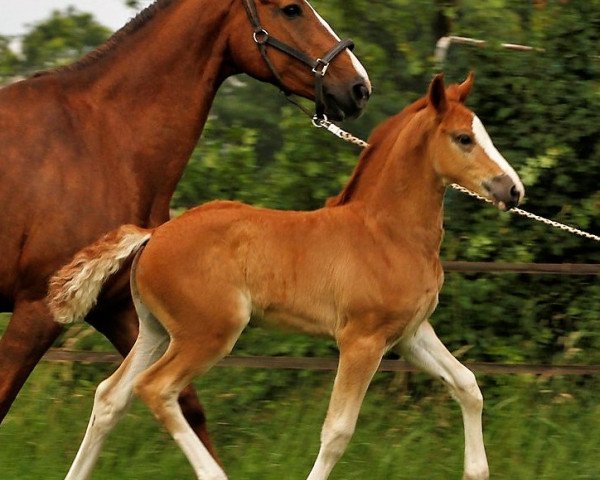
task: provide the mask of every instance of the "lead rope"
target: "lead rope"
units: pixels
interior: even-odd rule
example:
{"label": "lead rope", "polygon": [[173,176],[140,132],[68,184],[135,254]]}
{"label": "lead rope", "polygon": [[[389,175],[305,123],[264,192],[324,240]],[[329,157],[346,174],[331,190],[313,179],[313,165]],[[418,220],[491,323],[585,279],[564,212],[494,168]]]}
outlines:
{"label": "lead rope", "polygon": [[[557,222],[526,211],[519,208],[512,208],[508,212],[519,215],[585,238],[600,242],[600,236],[592,234],[574,227]],[[356,145],[362,148],[366,148],[370,145],[363,140],[350,134],[326,119],[321,119],[313,118],[313,125],[318,128],[323,128],[339,138],[343,140]],[[491,201],[473,192],[466,188],[456,184],[451,184],[451,187],[468,195],[491,204]]]}

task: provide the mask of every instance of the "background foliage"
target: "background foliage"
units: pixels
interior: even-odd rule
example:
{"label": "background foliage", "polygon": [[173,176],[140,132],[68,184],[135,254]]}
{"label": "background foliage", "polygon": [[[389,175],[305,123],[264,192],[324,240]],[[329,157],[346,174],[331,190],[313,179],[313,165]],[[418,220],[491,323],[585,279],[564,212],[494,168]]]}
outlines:
{"label": "background foliage", "polygon": [[[600,0],[527,1],[515,0],[378,0],[315,0],[315,5],[339,33],[354,39],[357,53],[369,71],[376,91],[365,116],[343,126],[365,139],[375,125],[423,94],[432,75],[442,69],[449,81],[461,81],[470,69],[476,72],[476,84],[468,103],[483,121],[497,146],[521,175],[527,188],[527,210],[600,233]],[[241,76],[225,83],[219,94],[204,133],[174,197],[173,208],[178,211],[209,199],[230,198],[285,210],[319,208],[327,197],[337,193],[351,172],[359,151],[309,126],[308,120],[271,87]],[[449,274],[433,321],[441,338],[461,359],[503,362],[600,363],[600,285],[595,277]],[[596,478],[599,438],[597,383],[586,377],[568,382],[499,377],[483,379],[496,454],[490,456],[500,474],[495,478]],[[447,192],[444,260],[599,263],[599,245],[520,218],[502,213],[455,192]],[[75,59],[105,39],[110,33],[89,15],[70,8],[35,26],[24,37],[20,54],[8,49],[9,40],[0,36],[0,80],[6,81]],[[211,377],[217,395],[227,399],[227,411],[243,412],[237,421],[223,416],[217,401],[209,404],[219,422],[236,423],[250,411],[253,420],[276,419],[284,426],[296,420],[276,416],[264,402],[286,398],[302,382],[308,386],[289,401],[293,413],[307,401],[322,415],[325,407],[301,396],[326,396],[330,378],[308,372],[247,372],[241,375]],[[419,399],[418,412],[411,411],[395,420],[410,425],[414,418],[428,417],[423,426],[381,461],[381,451],[377,452],[381,474],[372,478],[392,478],[399,449],[439,450],[425,441],[451,423],[453,432],[458,432],[457,417],[447,420],[443,409],[431,407],[427,399],[443,395],[421,379],[401,376],[378,376],[366,417],[382,427],[357,442],[356,462],[365,462],[365,447],[397,432],[378,415],[388,393],[396,396],[391,408],[408,408],[403,399],[406,392]],[[332,342],[251,329],[242,336],[235,353],[283,355],[336,355]],[[74,366],[42,376],[30,389],[46,387],[46,375],[63,379],[54,394],[58,400],[76,384],[91,402],[92,385],[106,373],[104,367]],[[486,39],[487,47],[452,46],[443,65],[436,64],[433,54],[438,37],[451,34]],[[97,335],[70,332],[60,342],[86,349],[109,349]],[[528,44],[545,51],[515,53],[501,49],[500,42]],[[240,446],[255,443],[252,423],[232,430],[241,436]],[[460,450],[449,465],[428,478],[444,478],[460,469]],[[587,440],[585,452],[553,449],[554,445],[582,445]],[[270,447],[260,443],[249,454],[259,460]],[[9,417],[9,431],[19,432],[19,417]],[[425,478],[423,472],[406,470],[403,478]],[[21,407],[31,413],[39,406],[23,399]],[[237,453],[225,450],[224,456],[233,463]],[[359,478],[342,466],[343,478]],[[218,437],[222,444],[236,444],[231,437]],[[507,427],[506,450],[502,450],[503,427]],[[443,420],[429,422],[430,409]],[[304,437],[297,431],[281,443]],[[508,466],[506,458],[512,455],[522,459]],[[530,423],[532,429],[517,425],[517,418]],[[114,474],[110,457],[103,467]],[[253,472],[241,472],[239,478],[253,478]],[[519,457],[524,448],[531,449],[531,456]],[[312,441],[318,419],[311,423]],[[535,418],[523,404],[540,414]],[[18,472],[8,478],[26,478]],[[409,454],[405,466],[414,462]],[[268,459],[274,465],[283,459]]]}

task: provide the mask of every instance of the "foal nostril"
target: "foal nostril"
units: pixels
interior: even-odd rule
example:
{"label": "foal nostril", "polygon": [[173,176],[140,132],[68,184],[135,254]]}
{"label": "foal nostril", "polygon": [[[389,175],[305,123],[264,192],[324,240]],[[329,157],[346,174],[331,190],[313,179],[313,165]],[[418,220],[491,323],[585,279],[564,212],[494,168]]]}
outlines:
{"label": "foal nostril", "polygon": [[520,203],[522,192],[509,175],[502,174],[483,183],[484,188],[489,192],[495,203],[503,209],[516,207]]}
{"label": "foal nostril", "polygon": [[510,194],[512,199],[518,203],[519,200],[521,195],[516,185],[513,185],[510,190]]}
{"label": "foal nostril", "polygon": [[367,87],[364,83],[359,83],[355,85],[354,85],[352,89],[353,94],[354,98],[357,103],[365,102],[369,99],[370,95],[369,89]]}

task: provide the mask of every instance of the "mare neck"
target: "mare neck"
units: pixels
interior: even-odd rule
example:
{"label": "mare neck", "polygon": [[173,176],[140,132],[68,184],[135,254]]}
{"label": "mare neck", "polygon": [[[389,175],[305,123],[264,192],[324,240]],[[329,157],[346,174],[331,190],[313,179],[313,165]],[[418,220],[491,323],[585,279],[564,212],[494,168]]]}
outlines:
{"label": "mare neck", "polygon": [[229,75],[236,73],[235,67],[228,57],[228,38],[224,25],[230,12],[231,1],[210,2],[206,0],[176,0],[156,9],[154,15],[133,31],[122,36],[97,58],[57,73],[57,79],[68,93],[73,109],[84,109],[85,121],[104,129],[103,133],[119,150],[119,163],[132,171],[141,196],[149,198],[151,215],[155,216],[157,207],[161,217],[167,216],[170,198],[202,131],[218,88]]}

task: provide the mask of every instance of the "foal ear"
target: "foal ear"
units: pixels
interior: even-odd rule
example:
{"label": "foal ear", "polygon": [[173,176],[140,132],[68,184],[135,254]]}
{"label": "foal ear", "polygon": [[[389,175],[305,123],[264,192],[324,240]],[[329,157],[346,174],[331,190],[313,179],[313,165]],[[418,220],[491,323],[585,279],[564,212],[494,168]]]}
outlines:
{"label": "foal ear", "polygon": [[443,72],[435,76],[430,85],[428,95],[428,99],[429,103],[433,106],[439,115],[443,114],[447,111],[448,105],[446,97],[445,87],[444,82],[444,77]]}
{"label": "foal ear", "polygon": [[474,75],[473,71],[470,71],[465,81],[458,86],[459,101],[464,104],[470,92],[474,82]]}

